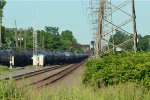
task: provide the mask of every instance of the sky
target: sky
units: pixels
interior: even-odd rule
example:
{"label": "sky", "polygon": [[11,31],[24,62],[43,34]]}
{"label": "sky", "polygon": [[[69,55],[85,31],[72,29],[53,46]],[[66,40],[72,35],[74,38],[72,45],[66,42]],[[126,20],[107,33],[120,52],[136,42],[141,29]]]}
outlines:
{"label": "sky", "polygon": [[[84,44],[90,44],[90,41],[93,40],[93,35],[91,30],[90,27],[88,19],[88,15],[86,12],[88,1],[84,0],[5,0],[7,1],[7,3],[4,9],[3,25],[7,27],[15,27],[15,21],[16,19],[18,29],[19,28],[23,28],[34,27],[37,29],[44,29],[45,26],[55,26],[60,28],[60,34],[61,32],[61,31],[70,30],[74,33],[73,34],[79,43]],[[135,0],[136,13],[137,17],[137,32],[143,35],[150,34],[150,5],[150,0]]]}

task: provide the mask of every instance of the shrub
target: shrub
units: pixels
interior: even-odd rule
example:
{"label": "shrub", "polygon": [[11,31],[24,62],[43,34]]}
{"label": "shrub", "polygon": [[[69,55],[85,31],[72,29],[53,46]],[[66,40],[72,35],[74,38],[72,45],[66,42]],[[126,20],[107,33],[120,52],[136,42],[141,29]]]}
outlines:
{"label": "shrub", "polygon": [[150,54],[148,53],[140,53],[128,55],[126,54],[122,54],[122,53],[120,54],[115,54],[117,55],[109,54],[104,56],[100,59],[94,59],[87,61],[87,63],[85,65],[86,68],[85,71],[83,78],[83,83],[88,84],[95,85],[101,87],[102,82],[105,86],[121,83],[130,82],[142,83],[144,86],[149,87],[150,87]]}

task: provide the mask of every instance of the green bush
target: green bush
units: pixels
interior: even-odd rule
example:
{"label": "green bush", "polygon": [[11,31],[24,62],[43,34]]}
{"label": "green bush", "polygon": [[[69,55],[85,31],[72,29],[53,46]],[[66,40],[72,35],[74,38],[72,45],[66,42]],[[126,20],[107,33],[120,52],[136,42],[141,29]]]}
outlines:
{"label": "green bush", "polygon": [[83,78],[83,83],[88,84],[95,85],[101,87],[101,85],[106,85],[104,86],[111,85],[120,83],[131,82],[142,83],[144,86],[149,87],[150,87],[150,53],[140,53],[128,55],[123,53],[119,53],[121,54],[112,55],[114,54],[109,54],[104,56],[100,59],[92,59],[88,61],[85,65],[86,67],[85,72]]}

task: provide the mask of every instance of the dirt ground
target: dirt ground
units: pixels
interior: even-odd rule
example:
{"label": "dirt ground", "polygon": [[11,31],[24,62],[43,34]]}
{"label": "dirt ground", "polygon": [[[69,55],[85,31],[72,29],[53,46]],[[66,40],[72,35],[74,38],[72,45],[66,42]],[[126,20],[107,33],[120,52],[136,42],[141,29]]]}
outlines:
{"label": "dirt ground", "polygon": [[50,85],[49,86],[50,89],[55,89],[64,88],[68,87],[67,88],[71,87],[75,87],[73,86],[78,87],[80,84],[81,86],[83,71],[84,71],[84,67],[82,66],[79,67],[72,72],[68,75],[64,77],[60,80],[59,80],[56,82]]}

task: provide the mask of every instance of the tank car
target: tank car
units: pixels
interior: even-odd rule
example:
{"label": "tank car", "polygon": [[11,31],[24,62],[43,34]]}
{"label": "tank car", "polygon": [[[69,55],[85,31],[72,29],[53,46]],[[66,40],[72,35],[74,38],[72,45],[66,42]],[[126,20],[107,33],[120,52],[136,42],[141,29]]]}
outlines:
{"label": "tank car", "polygon": [[54,54],[52,52],[48,51],[39,51],[38,53],[39,65],[43,66],[53,64],[54,60]]}
{"label": "tank car", "polygon": [[29,52],[19,51],[15,51],[5,50],[1,50],[0,53],[0,64],[8,66],[10,65],[10,60],[11,62],[11,64],[14,66],[24,66],[29,64],[32,62],[31,58],[31,54]]}
{"label": "tank car", "polygon": [[54,56],[53,52],[47,51],[47,56],[46,54],[45,61],[46,65],[50,65],[53,64]]}
{"label": "tank car", "polygon": [[65,62],[65,53],[63,52],[59,52],[60,57],[60,61],[61,63],[59,64],[64,64]]}
{"label": "tank car", "polygon": [[53,63],[56,64],[60,64],[61,63],[61,59],[59,58],[64,57],[59,53],[61,52],[53,52],[53,56],[54,54],[53,59]]}

